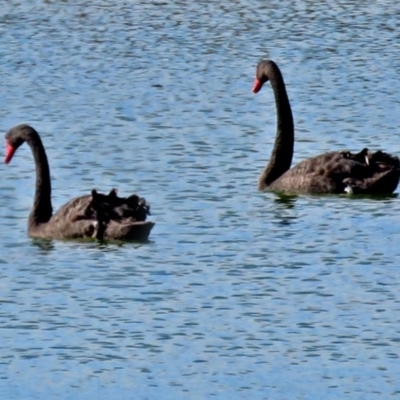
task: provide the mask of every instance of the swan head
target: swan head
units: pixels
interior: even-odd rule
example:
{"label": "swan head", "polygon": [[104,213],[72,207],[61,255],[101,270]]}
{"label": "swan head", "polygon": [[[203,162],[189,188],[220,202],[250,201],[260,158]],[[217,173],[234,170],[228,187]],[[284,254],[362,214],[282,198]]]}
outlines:
{"label": "swan head", "polygon": [[274,61],[270,60],[263,60],[258,63],[256,70],[256,75],[252,91],[254,93],[258,93],[261,89],[264,84],[270,79],[271,74],[275,74],[280,73],[278,68]]}
{"label": "swan head", "polygon": [[6,153],[4,161],[7,165],[10,162],[17,149],[30,137],[35,134],[38,135],[36,131],[30,126],[25,124],[21,124],[16,126],[12,128],[7,132],[5,136],[6,142]]}

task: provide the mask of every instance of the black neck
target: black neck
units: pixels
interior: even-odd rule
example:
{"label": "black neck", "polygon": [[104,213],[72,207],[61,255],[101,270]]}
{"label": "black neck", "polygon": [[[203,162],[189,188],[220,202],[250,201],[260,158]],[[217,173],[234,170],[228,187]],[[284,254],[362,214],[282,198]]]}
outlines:
{"label": "black neck", "polygon": [[35,225],[49,221],[52,215],[51,192],[50,172],[47,157],[41,140],[38,134],[36,132],[27,137],[26,141],[31,148],[33,155],[36,168],[36,184],[33,207],[29,217],[29,226]]}
{"label": "black neck", "polygon": [[264,72],[270,81],[274,93],[277,113],[277,130],[274,147],[272,152],[271,157],[260,178],[259,187],[263,188],[269,185],[277,179],[290,168],[292,160],[294,147],[294,126],[291,108],[283,78],[279,69],[273,62],[266,67]]}

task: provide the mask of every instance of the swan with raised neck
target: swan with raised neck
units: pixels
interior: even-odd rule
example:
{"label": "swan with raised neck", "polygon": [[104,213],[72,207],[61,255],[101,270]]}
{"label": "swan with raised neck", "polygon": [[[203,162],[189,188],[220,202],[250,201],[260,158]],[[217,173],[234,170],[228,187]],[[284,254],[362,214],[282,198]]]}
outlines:
{"label": "swan with raised neck", "polygon": [[393,193],[398,184],[400,176],[400,165],[398,157],[380,151],[372,152],[366,149],[354,154],[346,150],[326,153],[304,160],[291,169],[294,146],[294,126],[292,112],[283,77],[279,68],[273,60],[262,60],[257,66],[253,92],[258,93],[266,82],[270,82],[274,94],[277,113],[277,129],[275,143],[269,160],[260,177],[258,186],[259,190],[268,190],[289,193],[343,193],[386,194]]}
{"label": "swan with raised neck", "polygon": [[33,206],[28,219],[28,235],[35,238],[59,239],[94,238],[102,240],[147,240],[154,223],[146,220],[146,216],[149,212],[149,206],[145,200],[136,195],[132,195],[127,198],[118,197],[114,189],[107,195],[102,194],[93,189],[90,194],[78,197],[71,200],[59,209],[57,213],[53,214],[51,195],[50,169],[46,153],[41,139],[37,131],[29,125],[23,124],[14,127],[6,133],[6,149],[5,164],[9,163],[20,146],[26,142],[31,149],[36,169],[36,180]]}

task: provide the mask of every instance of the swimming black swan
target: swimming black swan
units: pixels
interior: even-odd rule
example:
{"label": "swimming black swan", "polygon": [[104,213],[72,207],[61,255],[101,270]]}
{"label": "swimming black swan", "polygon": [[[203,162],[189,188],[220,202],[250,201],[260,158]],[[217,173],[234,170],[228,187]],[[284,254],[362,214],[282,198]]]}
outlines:
{"label": "swimming black swan", "polygon": [[38,132],[30,126],[24,124],[13,127],[6,133],[6,152],[5,163],[9,164],[16,150],[25,142],[29,145],[32,151],[36,168],[36,187],[33,206],[28,221],[28,236],[35,238],[59,239],[96,238],[100,240],[147,240],[154,223],[149,221],[145,221],[150,209],[145,200],[136,195],[125,198],[118,197],[117,192],[114,188],[109,194],[102,194],[93,189],[90,194],[75,198],[71,200],[63,206],[53,215],[52,210],[50,172],[45,150]]}
{"label": "swimming black swan", "polygon": [[258,93],[265,82],[270,81],[274,93],[277,112],[277,131],[274,147],[269,161],[259,179],[258,190],[268,190],[287,193],[308,193],[313,194],[340,193],[387,194],[393,193],[398,184],[400,175],[400,165],[398,157],[380,151],[372,152],[365,148],[361,152],[354,154],[347,151],[330,152],[307,159],[290,169],[294,146],[294,128],[292,112],[285,85],[281,72],[277,65],[271,60],[260,61],[257,67],[253,92]]}

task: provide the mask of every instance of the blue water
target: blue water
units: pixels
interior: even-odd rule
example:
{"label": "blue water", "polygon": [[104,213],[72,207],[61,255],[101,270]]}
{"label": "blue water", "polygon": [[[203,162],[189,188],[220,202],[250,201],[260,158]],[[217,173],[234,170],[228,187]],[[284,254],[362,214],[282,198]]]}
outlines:
{"label": "blue water", "polygon": [[154,226],[149,243],[113,244],[33,241],[26,236],[26,223],[33,196],[34,166],[28,146],[21,147],[9,166],[2,166],[0,210],[0,397],[6,399],[270,399],[287,400],[343,399],[384,400],[400,397],[400,302],[397,297],[400,290],[400,203],[398,195],[382,199],[333,196],[302,196],[284,199],[256,191],[258,176],[269,157],[274,139],[276,113],[271,89],[267,84],[257,96],[251,93],[256,63],[262,58],[273,58],[282,69],[294,113],[296,132],[295,162],[328,150],[382,149],[399,155],[400,61],[398,23],[400,6],[392,2],[341,2],[321,4],[309,1],[172,2],[105,1],[87,2],[23,1],[10,0],[0,10],[1,132],[25,121],[41,133],[51,165],[54,208],[94,188],[105,192],[116,186],[122,196],[136,191],[151,203]]}

